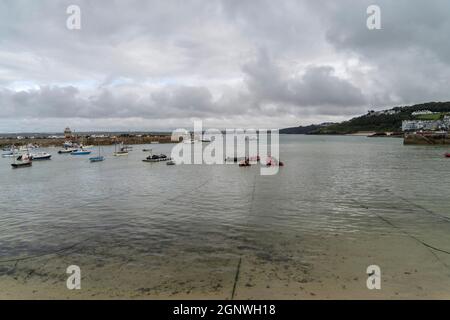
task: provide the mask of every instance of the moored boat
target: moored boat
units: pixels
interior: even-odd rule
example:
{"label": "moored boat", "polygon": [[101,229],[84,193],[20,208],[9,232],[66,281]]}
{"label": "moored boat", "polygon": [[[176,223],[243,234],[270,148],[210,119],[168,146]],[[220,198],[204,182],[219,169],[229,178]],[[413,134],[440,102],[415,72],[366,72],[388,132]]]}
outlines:
{"label": "moored boat", "polygon": [[80,149],[80,150],[75,151],[71,152],[71,155],[87,155],[91,154],[91,151],[87,150]]}
{"label": "moored boat", "polygon": [[78,150],[77,148],[64,148],[66,149],[62,149],[58,151],[58,154],[68,154]]}
{"label": "moored boat", "polygon": [[11,164],[12,168],[17,169],[15,168],[30,167],[32,164],[32,160],[29,154],[25,154],[23,155],[19,156],[20,160],[19,162],[15,161],[17,160],[14,156],[14,163]]}
{"label": "moored boat", "polygon": [[40,153],[32,154],[31,155],[31,159],[35,161],[44,160],[51,160],[51,157],[52,155],[46,152],[38,152]]}
{"label": "moored boat", "polygon": [[116,156],[127,156],[129,152],[128,153],[128,148],[124,147],[122,142],[120,145],[121,145],[121,146],[118,152],[117,149],[117,142],[115,145],[115,151],[113,155]]}
{"label": "moored boat", "polygon": [[90,162],[99,162],[104,161],[104,157],[102,156],[96,156],[98,157],[93,157],[89,158]]}
{"label": "moored boat", "polygon": [[159,155],[152,155],[147,157],[147,158],[141,161],[148,162],[157,162],[173,160],[171,158],[166,156],[167,155],[161,154]]}
{"label": "moored boat", "polygon": [[99,144],[98,149],[98,156],[89,158],[90,162],[100,162],[104,161],[105,158],[101,155],[101,148]]}
{"label": "moored boat", "polygon": [[251,166],[249,159],[246,158],[246,159],[239,162],[239,167],[247,167]]}

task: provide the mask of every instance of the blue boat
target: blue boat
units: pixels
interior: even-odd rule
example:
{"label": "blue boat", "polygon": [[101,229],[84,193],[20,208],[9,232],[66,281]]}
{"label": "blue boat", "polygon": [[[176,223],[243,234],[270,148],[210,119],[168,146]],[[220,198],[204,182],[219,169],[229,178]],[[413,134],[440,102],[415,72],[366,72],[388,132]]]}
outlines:
{"label": "blue boat", "polygon": [[99,144],[98,149],[98,156],[89,158],[90,162],[100,162],[105,160],[104,156],[101,156],[101,148]]}
{"label": "blue boat", "polygon": [[102,156],[98,156],[96,157],[92,157],[88,159],[92,162],[99,162],[104,161],[104,157]]}
{"label": "blue boat", "polygon": [[87,150],[76,150],[78,151],[73,151],[72,150],[71,155],[87,155],[91,153],[91,151]]}

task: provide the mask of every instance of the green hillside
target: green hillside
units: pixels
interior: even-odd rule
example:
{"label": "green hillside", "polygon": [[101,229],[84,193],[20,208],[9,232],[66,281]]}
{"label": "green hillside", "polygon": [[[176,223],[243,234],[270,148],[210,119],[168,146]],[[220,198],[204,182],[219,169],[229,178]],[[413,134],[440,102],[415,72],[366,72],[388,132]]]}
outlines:
{"label": "green hillside", "polygon": [[[442,118],[447,114],[450,113],[450,102],[430,102],[428,103],[418,104],[410,106],[399,107],[395,107],[391,109],[377,112],[370,111],[365,115],[353,118],[351,120],[340,123],[322,127],[310,133],[317,134],[346,134],[358,132],[358,131],[393,132],[401,131],[401,125],[403,120],[421,119],[422,120],[436,120]],[[437,112],[438,114],[411,116],[414,111],[428,110],[432,112]]]}

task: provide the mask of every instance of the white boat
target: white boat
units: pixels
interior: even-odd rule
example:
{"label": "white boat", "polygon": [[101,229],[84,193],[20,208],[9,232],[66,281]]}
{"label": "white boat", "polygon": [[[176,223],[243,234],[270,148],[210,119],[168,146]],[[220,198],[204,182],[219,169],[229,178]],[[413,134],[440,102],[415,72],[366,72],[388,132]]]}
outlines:
{"label": "white boat", "polygon": [[62,149],[57,152],[60,154],[69,154],[73,152],[79,150],[76,148],[64,148],[66,149]]}
{"label": "white boat", "polygon": [[50,160],[52,155],[46,152],[38,152],[40,153],[32,154],[31,155],[31,159],[35,161],[44,160]]}
{"label": "white boat", "polygon": [[30,167],[32,164],[32,159],[30,155],[28,154],[23,154],[22,156],[21,154],[17,160],[15,156],[13,157],[14,161],[11,165],[13,169],[15,169],[25,167]]}
{"label": "white boat", "polygon": [[123,148],[123,143],[121,143],[121,146],[119,150],[117,150],[117,144],[115,144],[115,151],[113,155],[116,156],[126,156],[128,155],[128,151],[124,146]]}

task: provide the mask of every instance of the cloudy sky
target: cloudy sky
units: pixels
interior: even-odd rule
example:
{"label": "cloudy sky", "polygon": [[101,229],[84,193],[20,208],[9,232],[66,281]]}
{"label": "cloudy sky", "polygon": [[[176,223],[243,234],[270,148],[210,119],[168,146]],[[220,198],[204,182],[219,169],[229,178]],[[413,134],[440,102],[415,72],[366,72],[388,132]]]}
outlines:
{"label": "cloudy sky", "polygon": [[[0,0],[0,132],[35,131],[60,131],[67,126],[77,130],[168,130],[180,127],[192,128],[192,120],[203,119],[205,127],[228,128],[277,128],[329,121],[340,121],[365,112],[369,109],[383,109],[397,105],[450,100],[450,3],[446,0],[421,1],[401,0],[338,0],[160,0],[156,1],[140,0],[112,1]],[[368,30],[366,9],[371,3],[381,7],[381,30]],[[74,4],[81,8],[81,30],[70,30],[66,27],[67,7]]]}

